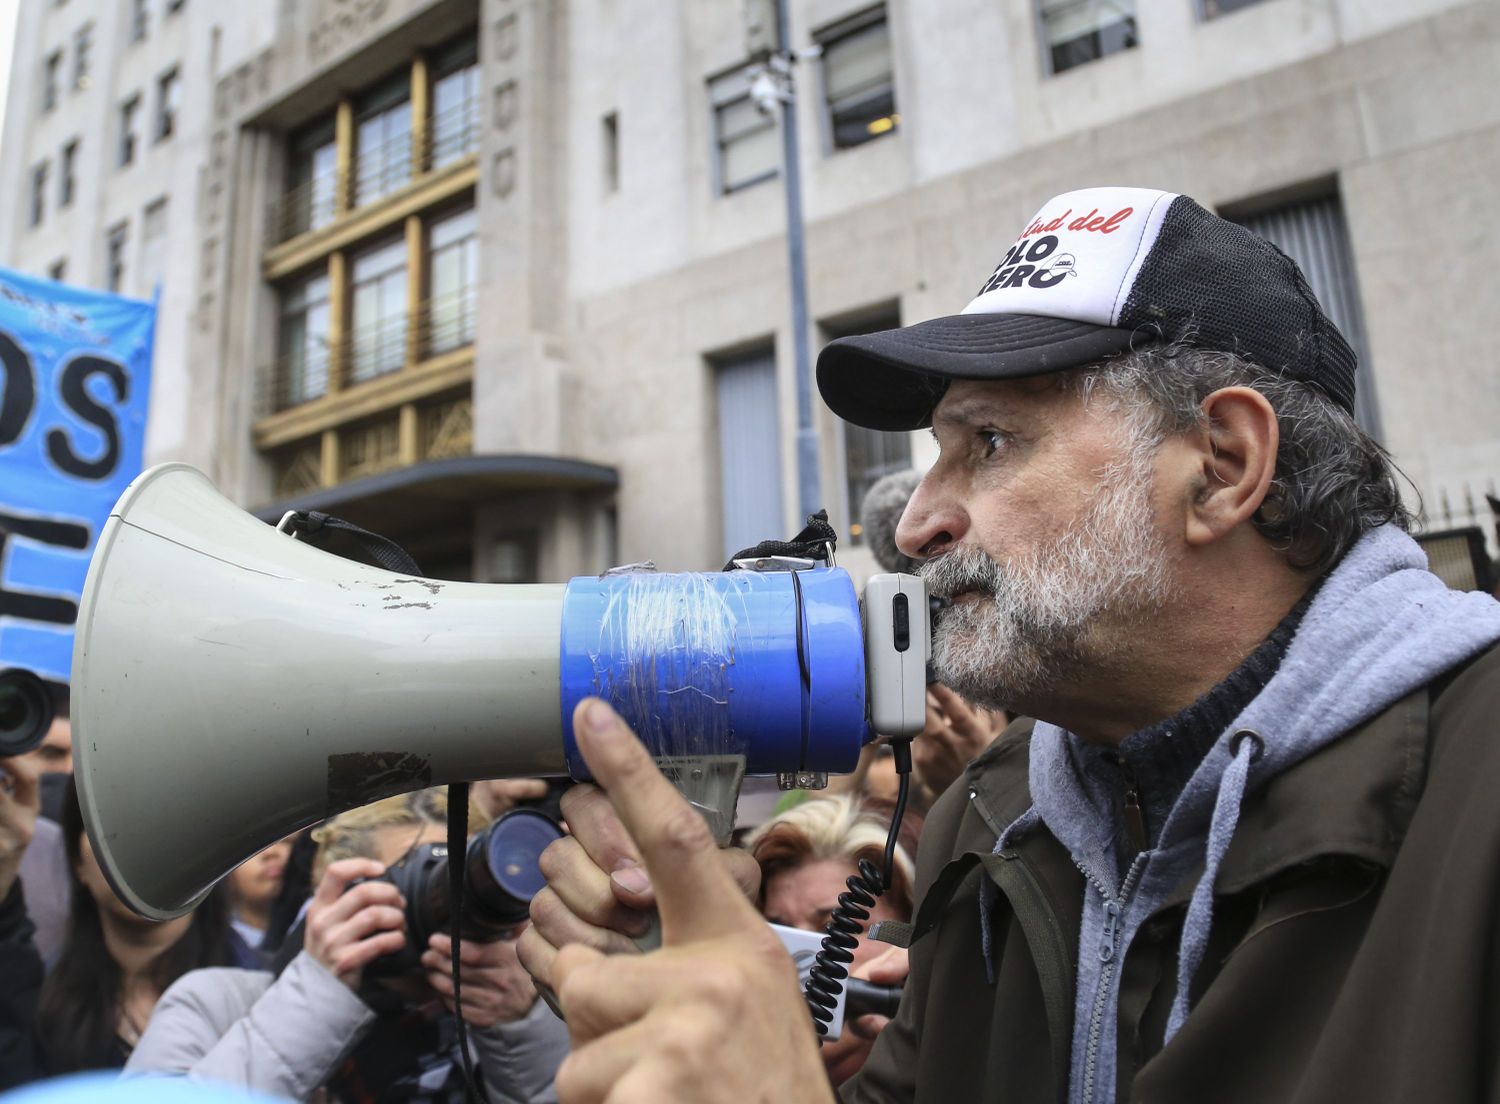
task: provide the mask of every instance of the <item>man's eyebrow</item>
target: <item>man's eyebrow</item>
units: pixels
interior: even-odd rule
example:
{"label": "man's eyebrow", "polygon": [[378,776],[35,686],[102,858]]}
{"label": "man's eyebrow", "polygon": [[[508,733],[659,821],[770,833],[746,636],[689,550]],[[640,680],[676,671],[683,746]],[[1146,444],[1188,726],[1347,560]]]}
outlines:
{"label": "man's eyebrow", "polygon": [[1003,417],[1014,412],[1004,404],[991,399],[971,398],[943,407],[941,411],[934,413],[933,424],[934,434],[939,426],[960,426],[991,418]]}

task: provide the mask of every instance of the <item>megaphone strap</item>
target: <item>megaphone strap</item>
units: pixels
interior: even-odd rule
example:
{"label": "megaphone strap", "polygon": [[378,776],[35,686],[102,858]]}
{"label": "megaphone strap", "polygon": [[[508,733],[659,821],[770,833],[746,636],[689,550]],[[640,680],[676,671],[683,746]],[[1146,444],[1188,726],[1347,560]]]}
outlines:
{"label": "megaphone strap", "polygon": [[395,541],[337,517],[318,511],[287,511],[276,528],[320,548],[326,544],[326,534],[330,532],[342,532],[351,536],[365,553],[381,567],[402,574],[421,576],[421,571],[415,560]]}
{"label": "megaphone strap", "polygon": [[825,562],[833,567],[837,533],[828,520],[826,510],[820,510],[807,518],[807,524],[799,534],[787,541],[767,540],[741,551],[730,558],[722,570],[731,572],[738,567],[737,561],[786,557],[801,558]]}

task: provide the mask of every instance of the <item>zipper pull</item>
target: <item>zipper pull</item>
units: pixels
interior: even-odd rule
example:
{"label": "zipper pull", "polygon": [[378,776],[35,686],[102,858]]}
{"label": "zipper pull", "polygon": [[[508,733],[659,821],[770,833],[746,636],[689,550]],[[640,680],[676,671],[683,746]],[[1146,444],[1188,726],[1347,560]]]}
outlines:
{"label": "zipper pull", "polygon": [[1143,816],[1136,787],[1133,782],[1126,791],[1123,810],[1126,830],[1129,841],[1134,853],[1138,854],[1146,850],[1148,844]]}
{"label": "zipper pull", "polygon": [[1104,963],[1110,963],[1115,955],[1119,918],[1122,912],[1120,902],[1113,900],[1105,901],[1105,923],[1104,938],[1100,948],[1100,960]]}

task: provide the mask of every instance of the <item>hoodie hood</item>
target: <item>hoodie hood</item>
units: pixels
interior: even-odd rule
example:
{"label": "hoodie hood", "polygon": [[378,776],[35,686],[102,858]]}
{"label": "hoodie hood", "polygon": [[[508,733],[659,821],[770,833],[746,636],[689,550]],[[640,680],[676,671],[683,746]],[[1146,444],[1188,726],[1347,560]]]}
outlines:
{"label": "hoodie hood", "polygon": [[[1106,782],[1085,768],[1090,761],[1078,736],[1040,721],[1035,727],[1028,774],[1035,809],[1004,834],[1010,838],[1039,818],[1067,850],[1104,901],[1102,919],[1119,938],[1122,957],[1136,928],[1201,862],[1204,871],[1190,902],[1179,949],[1179,983],[1167,1030],[1168,1040],[1186,1018],[1191,979],[1203,955],[1212,919],[1214,878],[1236,829],[1242,797],[1500,639],[1500,605],[1487,595],[1452,591],[1427,569],[1427,558],[1415,541],[1392,525],[1368,532],[1323,581],[1270,681],[1213,744],[1173,805],[1154,848],[1140,855],[1129,873],[1119,871],[1114,843],[1119,827]],[[1085,987],[1112,989],[1114,968],[1090,973],[1088,963],[1100,937],[1089,921],[1101,908],[1086,900],[1080,960],[1078,1008],[1098,1020],[1098,993],[1085,995]],[[1088,1093],[1079,1096],[1077,1055],[1072,1099],[1105,1100],[1113,1094],[1113,1054],[1098,1054],[1098,1037],[1090,1047]],[[1108,1050],[1116,1033],[1103,1032]],[[1114,1005],[1112,993],[1107,1001],[1112,1022]]]}

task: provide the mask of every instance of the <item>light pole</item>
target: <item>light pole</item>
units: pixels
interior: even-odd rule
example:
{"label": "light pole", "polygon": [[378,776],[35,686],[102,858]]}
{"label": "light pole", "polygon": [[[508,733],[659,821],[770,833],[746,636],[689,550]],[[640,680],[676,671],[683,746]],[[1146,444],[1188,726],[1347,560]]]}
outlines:
{"label": "light pole", "polygon": [[804,229],[800,177],[800,160],[793,65],[797,56],[789,47],[790,31],[786,0],[744,0],[747,53],[755,64],[751,72],[750,94],[760,112],[779,115],[782,144],[782,171],[786,208],[786,232],[791,300],[791,334],[796,380],[798,423],[796,441],[799,512],[803,518],[821,509],[818,438],[813,416],[812,370],[808,338],[809,321],[807,299]]}

